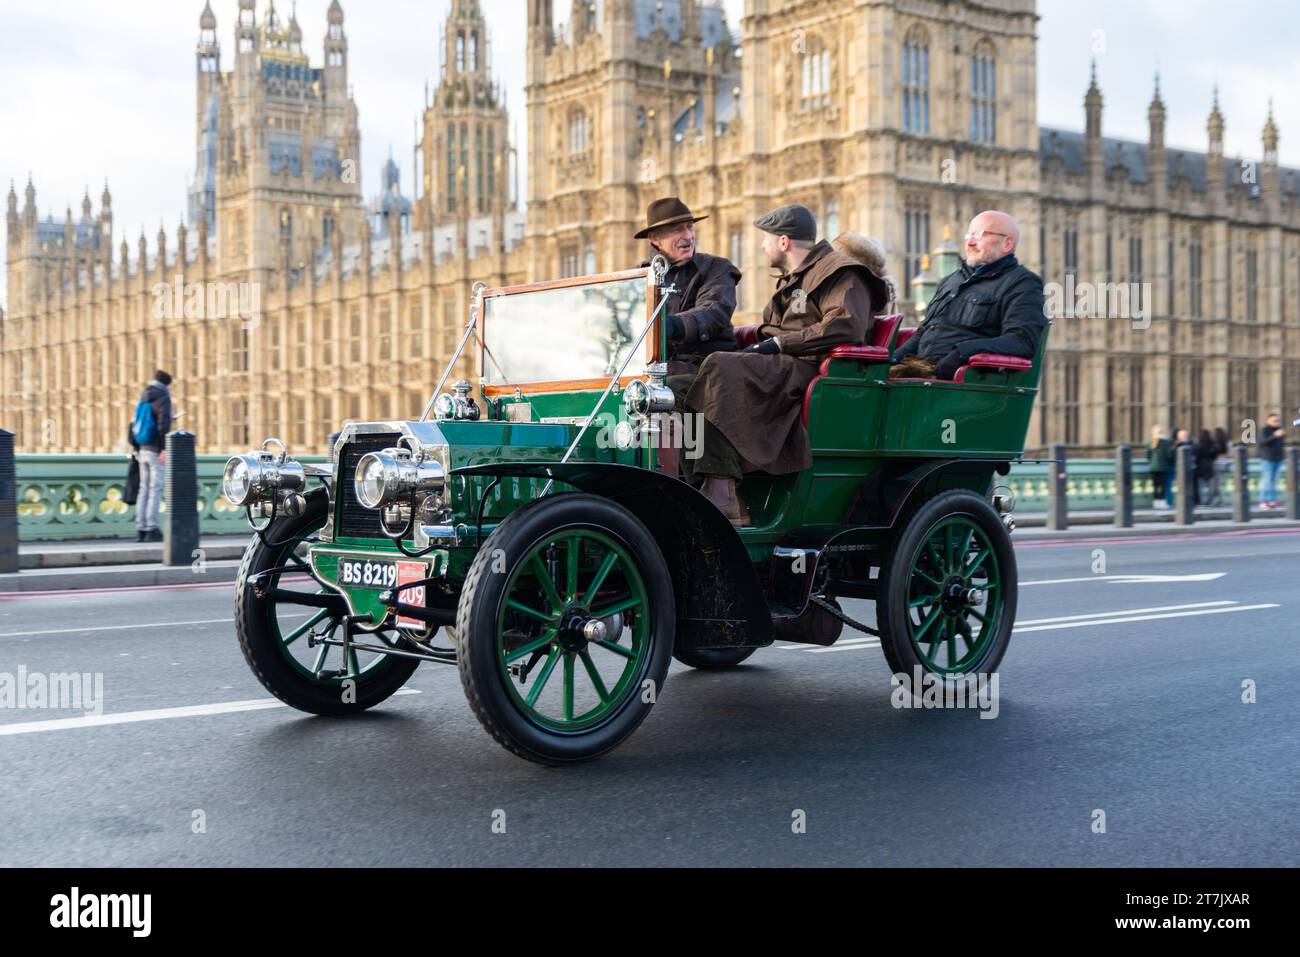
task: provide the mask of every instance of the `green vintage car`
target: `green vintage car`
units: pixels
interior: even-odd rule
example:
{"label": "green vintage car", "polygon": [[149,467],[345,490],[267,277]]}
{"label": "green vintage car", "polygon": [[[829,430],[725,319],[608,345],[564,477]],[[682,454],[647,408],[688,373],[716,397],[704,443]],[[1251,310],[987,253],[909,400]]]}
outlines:
{"label": "green vintage car", "polygon": [[[456,665],[473,711],[496,741],[520,757],[552,765],[599,757],[627,738],[660,700],[672,658],[703,669],[731,668],[775,640],[830,645],[847,625],[878,636],[891,669],[911,675],[917,667],[946,683],[993,671],[1005,653],[1015,616],[1017,584],[1008,495],[996,495],[995,480],[1021,455],[1043,357],[975,356],[953,381],[888,379],[889,351],[909,334],[897,317],[876,320],[871,342],[832,350],[807,391],[803,413],[814,453],[811,469],[792,475],[749,474],[740,486],[754,523],[738,530],[670,465],[664,435],[679,436],[677,455],[692,455],[692,419],[674,417],[664,380],[663,260],[647,269],[495,289],[476,285],[466,330],[424,413],[417,419],[346,423],[332,443],[329,467],[297,463],[275,439],[226,465],[224,494],[247,511],[256,533],[245,554],[236,587],[236,630],[245,658],[266,689],[295,708],[325,716],[359,713],[398,692],[422,661]],[[472,340],[478,357],[479,389],[462,380],[444,392],[450,369]],[[875,624],[855,621],[839,604],[843,597],[874,601]]]}

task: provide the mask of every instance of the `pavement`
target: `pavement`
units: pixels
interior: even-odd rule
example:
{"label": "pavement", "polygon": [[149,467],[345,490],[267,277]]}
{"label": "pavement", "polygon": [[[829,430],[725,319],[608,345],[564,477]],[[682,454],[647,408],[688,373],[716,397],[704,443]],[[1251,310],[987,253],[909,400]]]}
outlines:
{"label": "pavement", "polygon": [[[850,632],[828,648],[777,643],[730,672],[701,673],[675,663],[652,714],[628,741],[600,761],[564,769],[545,769],[510,756],[482,730],[466,703],[456,669],[429,663],[416,671],[403,691],[363,716],[327,720],[292,711],[268,695],[246,666],[233,635],[231,586],[213,581],[136,590],[0,596],[0,674],[79,673],[101,676],[103,717],[0,706],[0,806],[5,824],[0,866],[455,865],[1300,866],[1295,784],[1300,778],[1299,529],[1261,524],[1226,535],[1197,527],[1177,540],[1162,536],[1016,536],[1020,585],[1017,627],[1002,667],[996,719],[973,710],[893,708],[889,670],[875,640]],[[872,622],[871,605],[849,600],[848,614]]]}

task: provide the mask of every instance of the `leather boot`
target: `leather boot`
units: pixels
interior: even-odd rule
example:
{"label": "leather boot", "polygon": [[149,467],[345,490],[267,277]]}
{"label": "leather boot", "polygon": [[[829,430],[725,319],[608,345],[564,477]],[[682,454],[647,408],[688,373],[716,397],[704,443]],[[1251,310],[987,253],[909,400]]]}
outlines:
{"label": "leather boot", "polygon": [[700,492],[715,505],[735,527],[749,527],[752,523],[747,509],[736,492],[736,480],[727,478],[707,476]]}

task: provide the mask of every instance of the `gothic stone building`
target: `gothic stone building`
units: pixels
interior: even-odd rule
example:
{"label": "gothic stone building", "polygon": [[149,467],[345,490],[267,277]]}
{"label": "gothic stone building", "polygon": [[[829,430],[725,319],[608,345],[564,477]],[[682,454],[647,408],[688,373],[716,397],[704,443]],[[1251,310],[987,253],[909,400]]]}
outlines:
{"label": "gothic stone building", "polygon": [[[555,0],[527,0],[528,216],[516,206],[508,112],[491,70],[489,40],[480,0],[453,0],[441,40],[442,76],[422,102],[412,199],[402,198],[396,163],[385,166],[383,194],[368,207],[361,201],[358,115],[347,86],[347,43],[339,0],[330,3],[323,67],[311,66],[296,19],[284,24],[271,4],[258,24],[254,0],[239,0],[233,71],[222,72],[215,16],[204,9],[197,55],[197,163],[186,228],[114,258],[111,201],[106,187],[98,217],[85,199],[80,220],[39,220],[30,182],[21,213],[11,187],[8,203],[9,314],[3,323],[3,420],[26,452],[120,449],[131,401],[155,364],[173,370],[175,401],[205,451],[232,451],[272,433],[309,452],[346,418],[417,414],[464,325],[473,281],[494,285],[625,268],[649,252],[632,238],[651,198],[678,193],[701,215],[701,247],[731,257],[744,271],[737,322],[755,321],[774,285],[751,220],[781,202],[802,202],[816,211],[825,237],[852,228],[883,240],[901,289],[907,291],[944,235],[956,238],[979,209],[1004,208],[1021,222],[1021,260],[1066,290],[1132,281],[1151,292],[1149,323],[1061,302],[1030,445],[1064,441],[1079,453],[1100,452],[1121,441],[1144,442],[1152,424],[1226,428],[1299,403],[1300,311],[1284,304],[1300,292],[1300,174],[1277,165],[1277,130],[1269,117],[1259,164],[1223,157],[1223,118],[1214,104],[1205,154],[1165,148],[1163,105],[1156,90],[1146,145],[1102,136],[1102,97],[1094,79],[1086,94],[1083,134],[1037,126],[1034,0],[747,0],[740,25],[729,24],[715,0]],[[158,307],[179,277],[182,292],[195,282],[260,292],[258,317]]]}

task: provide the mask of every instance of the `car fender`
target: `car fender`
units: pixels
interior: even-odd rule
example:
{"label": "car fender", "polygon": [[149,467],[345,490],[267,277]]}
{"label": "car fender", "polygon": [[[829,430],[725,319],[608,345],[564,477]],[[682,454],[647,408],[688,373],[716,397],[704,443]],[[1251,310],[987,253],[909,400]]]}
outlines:
{"label": "car fender", "polygon": [[516,476],[549,479],[616,502],[631,511],[648,529],[661,548],[672,575],[678,618],[675,646],[684,649],[769,645],[775,637],[764,589],[739,533],[714,505],[690,485],[672,476],[634,466],[611,463],[501,462],[455,468],[452,475],[505,477]]}

